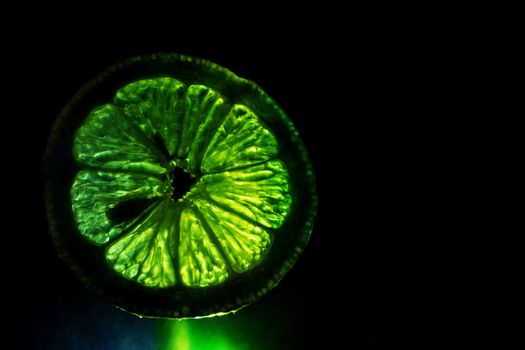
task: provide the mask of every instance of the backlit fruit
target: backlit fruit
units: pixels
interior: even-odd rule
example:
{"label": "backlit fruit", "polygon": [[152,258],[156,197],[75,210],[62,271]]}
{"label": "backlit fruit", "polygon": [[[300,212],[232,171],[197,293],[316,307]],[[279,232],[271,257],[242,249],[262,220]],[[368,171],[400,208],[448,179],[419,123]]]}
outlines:
{"label": "backlit fruit", "polygon": [[58,251],[85,283],[117,306],[139,315],[176,318],[214,315],[234,310],[256,300],[273,288],[292,266],[308,241],[316,208],[315,182],[312,168],[303,144],[290,120],[272,99],[257,86],[208,61],[172,54],[157,54],[131,59],[112,67],[82,88],[64,109],[54,126],[46,156],[46,202],[52,235]]}

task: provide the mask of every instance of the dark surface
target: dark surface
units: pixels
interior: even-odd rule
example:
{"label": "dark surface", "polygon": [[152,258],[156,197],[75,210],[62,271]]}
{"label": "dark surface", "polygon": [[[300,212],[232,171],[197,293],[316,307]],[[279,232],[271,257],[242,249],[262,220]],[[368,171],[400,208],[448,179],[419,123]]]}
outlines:
{"label": "dark surface", "polygon": [[173,178],[172,181],[172,185],[174,190],[172,196],[173,200],[177,200],[185,195],[190,189],[192,185],[196,182],[195,178],[191,177],[191,174],[188,173],[179,168],[174,168],[171,173]]}
{"label": "dark surface", "polygon": [[[331,349],[342,342],[355,349],[400,349],[422,335],[413,326],[421,327],[421,314],[430,313],[429,300],[420,300],[426,286],[421,281],[423,275],[431,273],[420,266],[426,251],[432,249],[420,238],[425,210],[420,205],[428,184],[420,183],[420,175],[426,171],[420,165],[426,154],[420,143],[429,131],[426,122],[420,118],[413,85],[417,70],[411,45],[385,33],[355,34],[332,45],[314,29],[259,36],[243,39],[234,35],[225,40],[189,38],[184,43],[169,36],[126,35],[116,32],[101,35],[80,33],[77,29],[85,24],[68,23],[67,27],[37,30],[10,44],[4,67],[9,87],[9,112],[2,117],[9,123],[3,131],[7,161],[3,163],[1,192],[5,227],[1,233],[6,236],[3,286],[6,315],[17,348],[94,348],[106,343],[108,349],[133,348],[116,342],[123,327],[130,333],[146,332],[143,321],[113,308],[84,288],[55,253],[49,238],[42,193],[41,160],[52,124],[62,107],[82,85],[110,65],[134,55],[159,51],[168,51],[205,58],[226,67],[240,76],[253,80],[280,104],[294,122],[310,154],[318,180],[319,206],[311,242],[298,262],[281,284],[258,304],[251,306],[261,327],[268,330],[264,345],[276,349],[299,349],[315,343]],[[136,348],[149,348],[145,343]]]}

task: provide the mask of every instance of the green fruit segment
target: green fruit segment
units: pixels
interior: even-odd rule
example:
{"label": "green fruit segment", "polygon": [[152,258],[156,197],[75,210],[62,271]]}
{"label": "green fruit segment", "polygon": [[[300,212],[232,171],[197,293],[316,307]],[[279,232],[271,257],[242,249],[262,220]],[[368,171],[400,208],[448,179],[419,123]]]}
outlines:
{"label": "green fruit segment", "polygon": [[254,164],[258,162],[264,161],[276,156],[278,152],[278,146],[274,136],[265,128],[261,124],[256,115],[246,107],[241,105],[234,105],[230,110],[225,120],[212,139],[202,161],[201,169],[203,173],[220,172]]}
{"label": "green fruit segment", "polygon": [[127,233],[109,246],[106,252],[106,258],[116,271],[128,278],[150,287],[169,287],[175,285],[176,275],[172,261],[174,252],[173,250],[174,244],[173,240],[175,228],[173,224],[175,222],[174,217],[173,202],[165,200],[159,203],[154,204],[154,208],[141,220],[132,226]]}
{"label": "green fruit segment", "polygon": [[88,171],[84,170],[77,174],[71,189],[71,197],[74,216],[81,234],[93,243],[98,244],[103,244],[122,233],[129,223],[128,221],[117,223],[112,222],[107,214],[114,207],[123,202],[135,199],[146,198],[154,198],[162,195],[164,191],[164,183],[154,177],[131,173],[121,173],[97,171]]}
{"label": "green fruit segment", "polygon": [[179,258],[180,272],[183,284],[188,286],[203,287],[214,285],[223,282],[229,276],[228,267],[225,258],[217,245],[213,240],[213,235],[194,209],[188,208],[181,213],[179,235],[180,235]]}
{"label": "green fruit segment", "polygon": [[78,162],[82,164],[102,169],[157,174],[161,174],[167,172],[163,166],[165,160],[162,155],[153,144],[146,139],[138,128],[124,115],[120,109],[109,103],[93,110],[77,132],[74,145],[74,155]]}
{"label": "green fruit segment", "polygon": [[207,200],[195,200],[194,202],[201,212],[215,235],[224,251],[233,270],[238,273],[244,272],[250,269],[260,261],[270,244],[270,236],[268,231],[242,218],[235,214],[225,210],[218,206],[210,204]]}
{"label": "green fruit segment", "polygon": [[195,185],[195,191],[201,191],[209,196],[212,202],[238,215],[246,218],[258,224],[268,228],[276,228],[281,226],[289,211],[291,204],[291,198],[288,192],[288,174],[281,161],[273,160],[239,170],[206,175]]}
{"label": "green fruit segment", "polygon": [[202,158],[202,154],[208,145],[210,137],[214,134],[226,113],[224,100],[214,91],[202,85],[191,85],[186,94],[186,107],[180,144],[177,153],[179,158],[183,159],[187,158],[189,165],[189,170],[192,172],[196,171]]}
{"label": "green fruit segment", "polygon": [[160,137],[170,155],[174,154],[179,144],[181,131],[183,126],[182,119],[184,115],[185,101],[185,87],[183,83],[171,78],[158,78],[154,79],[146,79],[131,83],[127,85],[118,91],[114,100],[116,106],[120,108],[144,133],[148,138],[152,139],[157,135]]}

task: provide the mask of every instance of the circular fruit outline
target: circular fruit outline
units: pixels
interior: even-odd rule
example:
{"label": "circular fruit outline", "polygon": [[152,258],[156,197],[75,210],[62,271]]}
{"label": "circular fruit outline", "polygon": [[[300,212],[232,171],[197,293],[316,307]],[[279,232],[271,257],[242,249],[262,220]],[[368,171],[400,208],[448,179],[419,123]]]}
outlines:
{"label": "circular fruit outline", "polygon": [[[274,287],[293,265],[309,239],[317,204],[313,171],[304,146],[290,120],[274,101],[256,85],[209,61],[173,54],[154,54],[134,58],[113,66],[82,88],[62,111],[53,128],[45,158],[46,204],[53,240],[59,253],[86,284],[118,307],[139,315],[176,318],[214,315],[235,310],[258,299]],[[186,174],[194,182],[186,193],[173,194],[178,188],[182,174]]]}

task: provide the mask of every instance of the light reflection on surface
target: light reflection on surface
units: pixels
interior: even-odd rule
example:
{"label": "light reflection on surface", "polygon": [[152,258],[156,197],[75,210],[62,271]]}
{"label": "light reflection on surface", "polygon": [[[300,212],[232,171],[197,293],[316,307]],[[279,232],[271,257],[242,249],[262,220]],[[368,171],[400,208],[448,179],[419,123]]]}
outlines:
{"label": "light reflection on surface", "polygon": [[208,350],[230,350],[249,349],[246,343],[232,338],[227,329],[224,325],[226,320],[221,320],[221,316],[210,319],[187,320],[175,321],[166,321],[165,346],[163,347],[167,350],[192,350],[197,349]]}

